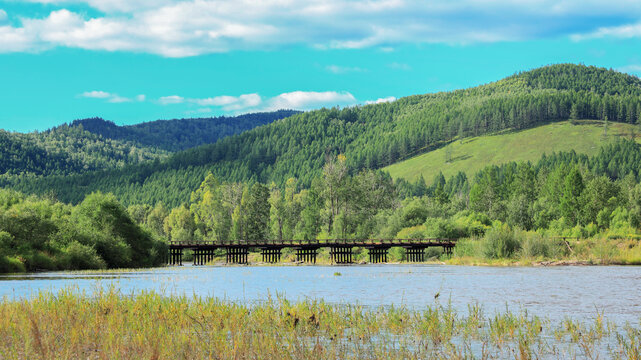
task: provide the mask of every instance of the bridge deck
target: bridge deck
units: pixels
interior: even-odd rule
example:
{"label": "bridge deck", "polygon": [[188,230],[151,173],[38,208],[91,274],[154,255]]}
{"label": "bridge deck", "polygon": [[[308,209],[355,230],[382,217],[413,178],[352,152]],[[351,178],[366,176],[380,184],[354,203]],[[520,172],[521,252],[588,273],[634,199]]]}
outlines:
{"label": "bridge deck", "polygon": [[172,248],[190,249],[203,248],[253,247],[260,248],[304,247],[342,247],[346,246],[353,247],[452,247],[456,245],[457,239],[431,238],[425,238],[421,239],[338,239],[316,240],[241,240],[215,241],[171,241],[169,245]]}

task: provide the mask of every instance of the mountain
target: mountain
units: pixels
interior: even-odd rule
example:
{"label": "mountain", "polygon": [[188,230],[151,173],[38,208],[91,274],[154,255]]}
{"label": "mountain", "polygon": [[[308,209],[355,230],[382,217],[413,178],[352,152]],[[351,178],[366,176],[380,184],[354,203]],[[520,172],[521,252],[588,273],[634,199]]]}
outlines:
{"label": "mountain", "polygon": [[309,186],[313,178],[319,175],[327,155],[343,153],[352,172],[365,168],[379,169],[414,156],[439,148],[455,140],[495,133],[506,129],[521,130],[569,119],[607,120],[611,122],[638,123],[641,112],[641,82],[639,78],[607,69],[581,65],[562,64],[548,66],[517,74],[496,82],[468,89],[405,97],[393,102],[355,107],[324,109],[302,113],[223,139],[215,143],[179,152],[162,161],[129,166],[124,169],[94,172],[68,177],[56,176],[26,181],[14,181],[7,184],[25,192],[42,193],[52,191],[63,201],[76,202],[92,191],[112,192],[126,204],[163,202],[172,206],[187,201],[192,190],[196,188],[209,171],[222,181],[275,182],[281,186],[289,176],[298,178],[302,186]]}
{"label": "mountain", "polygon": [[126,141],[147,147],[153,147],[173,152],[179,151],[205,144],[211,144],[222,138],[242,132],[299,113],[299,111],[289,110],[280,110],[272,112],[251,113],[232,117],[201,118],[162,120],[147,122],[134,125],[119,126],[112,122],[97,118],[92,118],[72,121],[71,127],[81,127],[85,130],[101,136],[106,139]]}
{"label": "mountain", "polygon": [[58,175],[62,176],[104,169],[113,169],[154,160],[167,158],[172,152],[199,145],[212,143],[221,138],[272,122],[299,112],[288,110],[280,111],[249,114],[231,117],[161,120],[126,126],[119,126],[112,122],[97,118],[78,120],[41,132],[17,133],[0,130],[0,177],[23,176],[39,176]]}

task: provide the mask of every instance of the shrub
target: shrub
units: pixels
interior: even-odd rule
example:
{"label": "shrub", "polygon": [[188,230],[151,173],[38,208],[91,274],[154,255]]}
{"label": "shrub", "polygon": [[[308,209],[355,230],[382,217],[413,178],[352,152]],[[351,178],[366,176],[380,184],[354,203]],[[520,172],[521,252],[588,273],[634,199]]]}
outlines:
{"label": "shrub", "polygon": [[28,271],[47,270],[55,270],[58,268],[53,258],[49,255],[40,251],[38,251],[30,254],[25,255],[25,259],[24,263]]}
{"label": "shrub", "polygon": [[396,238],[403,239],[412,239],[425,238],[426,236],[426,227],[423,225],[419,225],[417,226],[409,227],[403,229],[397,233]]}
{"label": "shrub", "polygon": [[12,257],[4,256],[0,256],[0,273],[10,273],[25,272],[26,269],[23,263],[19,259]]}
{"label": "shrub", "polygon": [[539,257],[550,257],[550,241],[546,238],[539,234],[535,233],[526,233],[522,233],[523,239],[521,246],[521,255],[524,257],[534,258]]}
{"label": "shrub", "polygon": [[98,254],[96,250],[92,247],[81,244],[78,242],[73,242],[65,248],[63,259],[65,269],[103,269],[107,267],[105,262]]}
{"label": "shrub", "polygon": [[484,257],[497,259],[498,258],[509,258],[513,256],[515,252],[520,249],[520,243],[517,238],[514,231],[513,231],[506,225],[502,225],[491,229],[487,232],[483,240]]}

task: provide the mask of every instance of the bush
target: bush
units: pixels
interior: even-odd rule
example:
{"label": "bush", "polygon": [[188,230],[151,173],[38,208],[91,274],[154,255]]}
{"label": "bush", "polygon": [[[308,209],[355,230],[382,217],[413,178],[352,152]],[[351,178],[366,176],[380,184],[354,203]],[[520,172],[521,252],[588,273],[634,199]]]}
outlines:
{"label": "bush", "polygon": [[93,247],[88,246],[81,244],[78,242],[73,242],[65,248],[65,253],[62,260],[66,269],[103,269],[107,267],[105,261],[101,258]]}
{"label": "bush", "polygon": [[544,257],[550,257],[550,241],[546,238],[539,234],[535,233],[522,233],[523,239],[521,246],[521,256],[531,258]]}
{"label": "bush", "polygon": [[501,226],[490,229],[486,234],[483,240],[483,244],[484,254],[486,258],[491,258],[495,259],[502,258],[511,258],[520,248],[520,243],[517,238],[515,232],[510,229],[507,225],[501,225]]}
{"label": "bush", "polygon": [[57,270],[57,265],[54,259],[49,255],[43,252],[39,251],[26,255],[24,263],[28,271],[49,270]]}
{"label": "bush", "polygon": [[396,238],[401,239],[416,239],[425,238],[426,236],[426,230],[425,226],[421,225],[417,225],[419,226],[407,227],[409,228],[404,228],[396,234]]}
{"label": "bush", "polygon": [[0,273],[10,273],[25,272],[26,269],[23,263],[19,259],[12,257],[4,256],[0,256]]}

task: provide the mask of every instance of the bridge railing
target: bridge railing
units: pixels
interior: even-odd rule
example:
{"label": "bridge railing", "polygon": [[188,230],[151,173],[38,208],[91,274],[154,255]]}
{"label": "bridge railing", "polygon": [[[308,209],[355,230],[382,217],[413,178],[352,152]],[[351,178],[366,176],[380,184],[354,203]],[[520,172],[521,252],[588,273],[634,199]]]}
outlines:
{"label": "bridge railing", "polygon": [[454,243],[459,239],[451,238],[430,238],[408,239],[396,239],[390,238],[388,239],[326,239],[304,240],[283,239],[283,240],[272,239],[256,240],[212,240],[190,241],[170,241],[169,245],[186,247],[193,246],[268,246],[281,246],[286,247],[293,246],[326,245],[324,246],[337,245],[358,246],[379,245],[404,246],[430,244],[450,244]]}

